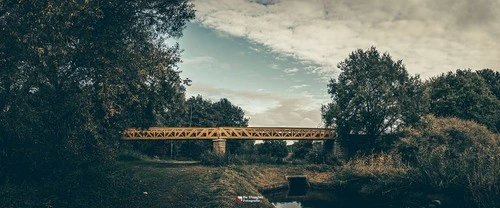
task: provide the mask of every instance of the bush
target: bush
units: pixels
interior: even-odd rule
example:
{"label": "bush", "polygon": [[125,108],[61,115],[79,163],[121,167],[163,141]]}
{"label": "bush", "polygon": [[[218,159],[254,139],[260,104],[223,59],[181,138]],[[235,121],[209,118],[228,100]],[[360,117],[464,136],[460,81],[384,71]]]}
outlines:
{"label": "bush", "polygon": [[500,178],[499,135],[491,132],[485,127],[471,121],[466,121],[454,118],[436,118],[432,116],[428,116],[423,119],[423,123],[419,126],[413,129],[406,130],[407,135],[398,146],[399,151],[403,154],[405,159],[415,167],[417,171],[414,178],[418,184],[426,184],[433,190],[463,195],[471,206],[480,207],[498,207],[499,205],[496,197],[500,195]]}
{"label": "bush", "polygon": [[204,165],[218,166],[225,165],[229,164],[228,156],[226,155],[219,155],[215,153],[210,151],[205,151],[201,156],[201,163]]}

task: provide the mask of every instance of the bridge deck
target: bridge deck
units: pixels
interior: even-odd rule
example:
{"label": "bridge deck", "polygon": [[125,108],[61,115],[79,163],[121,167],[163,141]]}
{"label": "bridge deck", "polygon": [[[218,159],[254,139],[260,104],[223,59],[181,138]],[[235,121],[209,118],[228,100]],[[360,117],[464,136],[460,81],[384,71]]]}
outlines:
{"label": "bridge deck", "polygon": [[334,139],[334,129],[314,128],[297,128],[275,127],[219,127],[209,128],[187,127],[172,128],[168,127],[153,127],[145,130],[135,129],[128,129],[124,131],[123,139],[126,140],[198,140],[205,139],[209,140],[220,139],[240,139],[263,140],[319,140]]}

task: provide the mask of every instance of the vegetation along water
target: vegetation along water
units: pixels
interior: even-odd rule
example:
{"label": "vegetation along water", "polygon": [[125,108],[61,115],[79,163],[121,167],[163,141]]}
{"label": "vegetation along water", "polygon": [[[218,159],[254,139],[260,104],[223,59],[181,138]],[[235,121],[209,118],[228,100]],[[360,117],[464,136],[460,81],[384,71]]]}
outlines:
{"label": "vegetation along water", "polygon": [[[260,143],[246,139],[225,140],[225,155],[212,151],[212,140],[172,140],[122,141],[123,130],[128,128],[173,127],[248,127],[249,121],[244,110],[227,99],[209,100],[206,95],[187,97],[186,90],[192,81],[180,77],[181,48],[167,40],[180,37],[187,23],[195,18],[194,2],[188,0],[110,1],[58,1],[2,0],[0,4],[0,207],[274,207],[322,207],[332,205],[344,207],[500,207],[500,72],[492,69],[459,69],[426,80],[410,75],[402,61],[393,59],[388,52],[380,53],[375,46],[365,49],[356,49],[338,64],[339,73],[322,91],[327,91],[331,100],[319,109],[324,127],[335,129],[335,139],[322,141],[301,140],[292,144],[281,140],[267,140]],[[305,196],[290,196],[288,176],[306,177],[308,186]],[[255,197],[257,201],[245,202],[243,197]]]}

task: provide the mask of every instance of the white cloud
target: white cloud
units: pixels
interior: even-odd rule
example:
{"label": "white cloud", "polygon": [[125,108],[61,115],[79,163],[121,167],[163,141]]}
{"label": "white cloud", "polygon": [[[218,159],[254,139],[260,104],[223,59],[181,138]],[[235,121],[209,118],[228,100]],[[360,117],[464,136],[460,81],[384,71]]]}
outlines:
{"label": "white cloud", "polygon": [[190,65],[196,65],[210,63],[212,63],[216,60],[213,57],[209,56],[198,56],[194,57],[186,57],[182,59],[183,63],[181,64]]}
{"label": "white cloud", "polygon": [[272,64],[268,66],[272,69],[278,69],[279,67],[279,65],[277,64]]}
{"label": "white cloud", "polygon": [[284,68],[284,73],[289,74],[294,74],[300,70],[297,68],[286,68],[285,70]]}
{"label": "white cloud", "polygon": [[310,86],[307,84],[300,84],[302,85],[297,85],[291,86],[291,88],[295,89],[299,89]]}
{"label": "white cloud", "polygon": [[209,85],[195,83],[186,89],[188,96],[194,96],[200,93],[205,99],[217,100],[224,97],[231,101],[234,104],[241,107],[245,112],[250,121],[250,126],[279,126],[302,127],[317,127],[321,126],[321,119],[320,108],[322,103],[329,101],[325,99],[317,99],[310,95],[302,94],[293,95],[285,94],[278,95],[260,91],[244,91],[213,87]]}
{"label": "white cloud", "polygon": [[321,65],[310,72],[331,76],[339,74],[335,66],[357,48],[366,49],[373,45],[381,51],[387,51],[396,59],[402,59],[410,73],[419,73],[424,78],[459,68],[471,68],[476,69],[487,68],[500,69],[500,23],[500,0],[418,0],[402,1],[396,0],[376,1],[354,0],[347,1],[341,0],[219,0],[196,0],[197,18],[203,25],[234,36],[244,37],[261,44],[277,52]]}

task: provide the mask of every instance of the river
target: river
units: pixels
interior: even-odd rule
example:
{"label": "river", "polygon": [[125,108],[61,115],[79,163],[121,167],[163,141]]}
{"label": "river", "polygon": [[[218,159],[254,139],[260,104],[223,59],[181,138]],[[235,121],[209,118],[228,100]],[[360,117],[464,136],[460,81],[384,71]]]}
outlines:
{"label": "river", "polygon": [[400,206],[386,202],[371,200],[357,196],[340,195],[336,194],[331,191],[313,190],[306,190],[301,193],[294,193],[287,190],[282,190],[284,191],[279,191],[265,194],[264,196],[277,208],[326,208],[337,207],[342,208],[373,207],[377,208],[396,207],[400,207]]}

